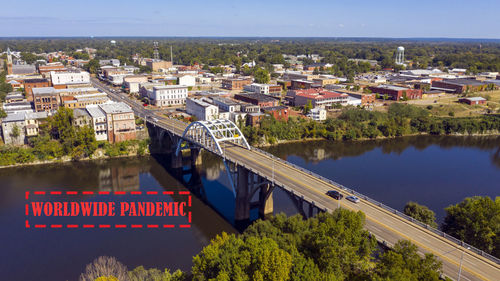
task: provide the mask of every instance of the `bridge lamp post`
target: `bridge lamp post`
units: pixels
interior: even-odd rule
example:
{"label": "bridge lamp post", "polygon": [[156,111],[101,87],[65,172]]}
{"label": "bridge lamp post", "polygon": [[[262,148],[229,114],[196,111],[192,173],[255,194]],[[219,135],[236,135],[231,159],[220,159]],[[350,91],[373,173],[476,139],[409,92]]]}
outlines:
{"label": "bridge lamp post", "polygon": [[[463,248],[461,251],[461,257],[459,267],[459,269],[457,281],[460,281],[461,277],[462,266],[463,262],[464,250]],[[445,255],[453,252],[459,249],[460,248],[456,248],[454,249],[449,251],[444,253],[444,254],[441,255]],[[469,247],[465,248],[468,250],[471,248]]]}

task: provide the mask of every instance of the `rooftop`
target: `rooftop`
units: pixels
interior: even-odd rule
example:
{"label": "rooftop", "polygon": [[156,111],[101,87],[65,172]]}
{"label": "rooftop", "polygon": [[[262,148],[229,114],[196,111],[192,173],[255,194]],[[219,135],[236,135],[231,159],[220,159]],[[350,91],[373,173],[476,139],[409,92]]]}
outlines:
{"label": "rooftop", "polygon": [[32,91],[33,95],[43,95],[56,94],[56,92],[54,88],[52,87],[42,87],[40,88],[33,88]]}
{"label": "rooftop", "polygon": [[115,103],[110,103],[99,105],[99,106],[105,113],[109,114],[124,113],[128,113],[133,112],[131,108],[126,104],[122,102],[119,102]]}
{"label": "rooftop", "polygon": [[380,85],[373,88],[385,89],[399,91],[404,91],[409,90],[409,88],[403,87],[392,85]]}
{"label": "rooftop", "polygon": [[294,95],[304,97],[311,99],[321,99],[336,98],[344,96],[347,96],[347,94],[324,90],[322,89],[308,89],[304,90],[296,90]]}
{"label": "rooftop", "polygon": [[244,97],[256,100],[263,102],[270,102],[270,101],[274,102],[277,100],[267,95],[255,93],[250,93],[252,94],[246,93],[235,94],[235,98],[240,97]]}
{"label": "rooftop", "polygon": [[34,78],[30,79],[26,79],[25,78],[24,83],[46,83],[44,82],[48,83],[48,80],[46,79],[37,78]]}

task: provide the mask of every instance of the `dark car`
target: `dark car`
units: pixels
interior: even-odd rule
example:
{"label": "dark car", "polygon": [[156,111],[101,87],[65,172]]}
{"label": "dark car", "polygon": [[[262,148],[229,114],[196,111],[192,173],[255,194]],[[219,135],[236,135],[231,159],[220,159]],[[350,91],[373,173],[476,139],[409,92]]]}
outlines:
{"label": "dark car", "polygon": [[326,193],[326,194],[331,197],[335,199],[339,200],[343,198],[343,195],[337,191],[333,190],[331,190]]}

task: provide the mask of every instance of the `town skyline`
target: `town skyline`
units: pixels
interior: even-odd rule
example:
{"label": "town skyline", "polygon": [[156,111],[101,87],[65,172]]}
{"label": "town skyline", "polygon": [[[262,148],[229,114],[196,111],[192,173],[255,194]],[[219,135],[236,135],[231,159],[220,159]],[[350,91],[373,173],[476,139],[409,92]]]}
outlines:
{"label": "town skyline", "polygon": [[[70,9],[58,1],[51,1],[52,5],[31,0],[27,0],[22,16],[0,16],[0,37],[23,36],[36,37],[97,36],[171,36],[194,37],[349,37],[402,38],[471,38],[500,39],[495,12],[500,9],[500,3],[487,0],[476,1],[473,6],[464,1],[420,1],[418,6],[391,0],[377,2],[361,1],[345,3],[321,1],[312,1],[305,3],[297,1],[255,1],[250,5],[228,1],[220,1],[208,3],[199,0],[176,2],[149,1],[148,5],[139,5],[127,0],[117,5],[113,2],[98,2],[93,0],[82,3],[73,3]],[[15,15],[13,6],[6,5],[6,15]],[[463,15],[463,5],[467,5],[467,15]]]}

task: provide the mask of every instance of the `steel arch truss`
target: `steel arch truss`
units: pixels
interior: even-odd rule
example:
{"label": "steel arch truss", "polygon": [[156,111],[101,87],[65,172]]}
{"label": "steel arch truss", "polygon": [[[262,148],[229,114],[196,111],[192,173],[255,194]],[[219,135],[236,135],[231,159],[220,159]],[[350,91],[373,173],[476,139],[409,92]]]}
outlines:
{"label": "steel arch truss", "polygon": [[250,148],[249,144],[240,130],[232,121],[224,119],[218,119],[211,121],[198,121],[190,123],[183,132],[182,137],[177,146],[176,153],[177,156],[182,148],[183,140],[190,142],[192,144],[196,145],[216,154],[223,156],[223,151],[220,144],[224,142],[229,142],[246,147],[249,150]]}

